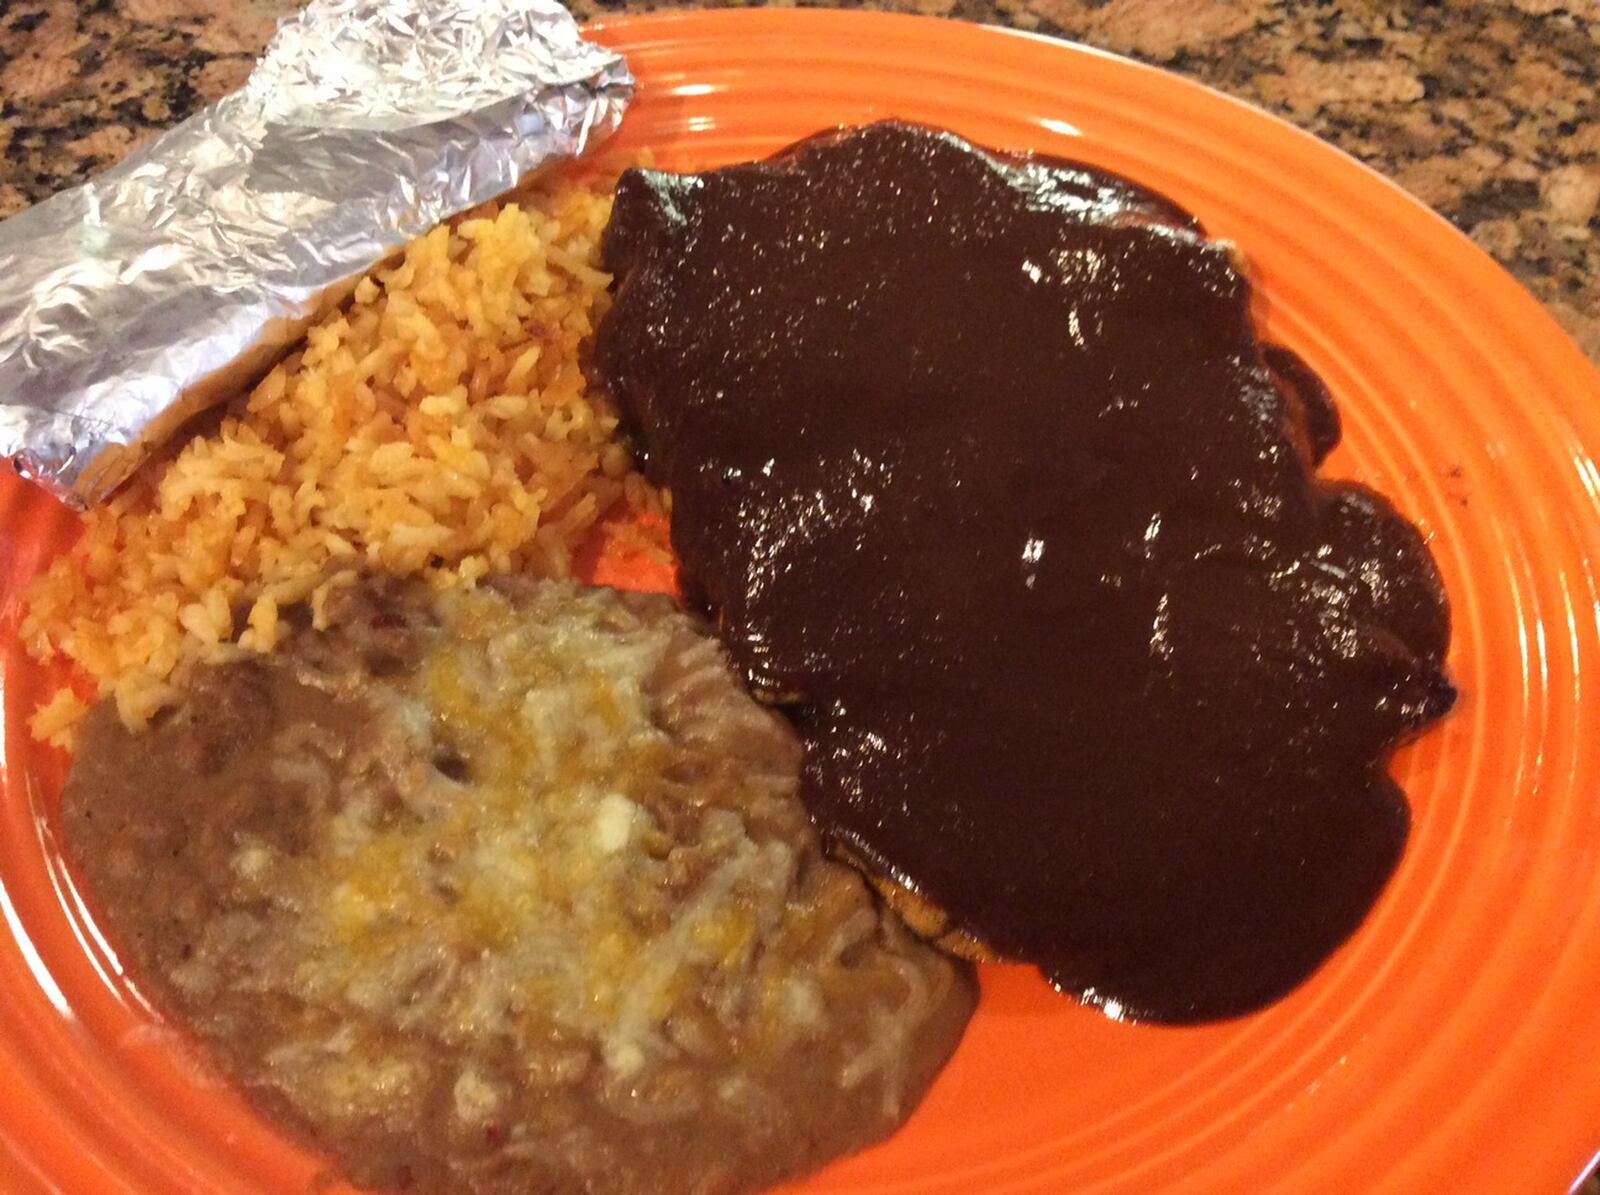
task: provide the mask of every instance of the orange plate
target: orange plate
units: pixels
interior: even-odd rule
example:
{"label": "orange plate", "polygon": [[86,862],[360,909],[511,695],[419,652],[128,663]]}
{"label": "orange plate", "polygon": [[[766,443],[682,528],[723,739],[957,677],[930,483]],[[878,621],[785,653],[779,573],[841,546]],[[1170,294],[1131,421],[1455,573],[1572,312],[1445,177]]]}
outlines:
{"label": "orange plate", "polygon": [[[612,154],[651,148],[666,167],[704,167],[764,153],[827,125],[896,116],[947,126],[989,145],[1050,151],[1103,164],[1174,195],[1252,260],[1267,332],[1298,350],[1328,381],[1344,412],[1347,442],[1332,465],[1387,492],[1431,533],[1458,621],[1451,665],[1465,695],[1459,710],[1394,764],[1415,808],[1415,831],[1401,868],[1366,925],[1305,987],[1261,1015],[1186,1030],[1116,1025],[1053,994],[1027,969],[986,969],[982,1006],[957,1056],[913,1121],[889,1144],[833,1166],[806,1189],[855,1192],[1092,1191],[1560,1192],[1579,1177],[1600,1139],[1600,747],[1582,733],[1600,722],[1600,648],[1594,563],[1600,560],[1600,379],[1535,302],[1468,241],[1388,183],[1317,141],[1247,107],[1160,72],[1040,38],[929,20],[829,12],[689,13],[600,23],[594,32],[628,55],[642,88]],[[21,720],[42,689],[12,636],[5,660],[5,764],[0,859],[0,1171],[10,1189],[85,1192],[301,1191],[320,1168],[206,1076],[177,1038],[152,1027],[63,883],[52,816],[61,761],[29,744]],[[21,585],[70,533],[70,519],[51,503],[12,483],[0,489],[0,614],[14,614]]]}

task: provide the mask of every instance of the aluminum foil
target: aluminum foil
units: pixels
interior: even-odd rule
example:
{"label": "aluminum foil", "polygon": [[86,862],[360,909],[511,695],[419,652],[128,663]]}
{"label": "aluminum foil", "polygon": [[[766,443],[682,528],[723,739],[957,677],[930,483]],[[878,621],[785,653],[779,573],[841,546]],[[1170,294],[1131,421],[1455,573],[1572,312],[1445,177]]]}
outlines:
{"label": "aluminum foil", "polygon": [[182,421],[254,380],[368,269],[445,218],[510,190],[529,171],[551,159],[578,154],[615,128],[632,93],[632,79],[619,56],[583,41],[574,20],[556,0],[316,0],[280,28],[245,87],[204,110],[84,186],[68,190],[0,224],[0,456],[13,456],[20,471],[80,508],[106,497]]}

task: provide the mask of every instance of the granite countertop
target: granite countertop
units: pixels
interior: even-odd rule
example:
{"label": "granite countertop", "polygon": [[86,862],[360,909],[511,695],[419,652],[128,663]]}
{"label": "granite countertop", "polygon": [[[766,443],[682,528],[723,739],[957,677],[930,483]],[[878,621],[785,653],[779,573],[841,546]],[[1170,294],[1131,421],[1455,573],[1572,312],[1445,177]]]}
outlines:
{"label": "granite countertop", "polygon": [[[1081,41],[1186,74],[1285,117],[1384,172],[1466,232],[1534,293],[1596,363],[1600,363],[1600,10],[1589,0],[848,0],[849,5],[997,23]],[[0,0],[0,216],[8,215],[90,175],[242,82],[278,19],[295,9],[297,0]],[[689,5],[635,0],[569,0],[579,18]],[[1600,1195],[1592,1180],[1584,1195]]]}
{"label": "granite countertop", "polygon": [[[1589,0],[870,0],[851,0],[851,6],[923,13],[1000,24],[1071,38],[1189,75],[1286,117],[1387,174],[1460,227],[1530,289],[1593,359],[1600,364],[1600,10]],[[0,217],[93,174],[203,104],[238,86],[280,17],[296,8],[296,0],[8,0],[0,10]],[[579,17],[692,5],[635,0],[570,0]]]}

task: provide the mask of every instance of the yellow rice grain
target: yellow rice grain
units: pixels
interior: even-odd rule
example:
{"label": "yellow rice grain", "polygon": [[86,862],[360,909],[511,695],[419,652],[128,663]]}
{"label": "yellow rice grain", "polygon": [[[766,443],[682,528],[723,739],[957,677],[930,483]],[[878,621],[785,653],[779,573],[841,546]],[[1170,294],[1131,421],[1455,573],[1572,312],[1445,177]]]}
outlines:
{"label": "yellow rice grain", "polygon": [[[437,586],[469,585],[492,573],[568,574],[573,551],[600,517],[625,500],[647,508],[657,501],[614,440],[615,418],[587,390],[578,351],[608,302],[598,243],[610,211],[607,194],[575,185],[552,185],[505,206],[490,206],[413,241],[398,260],[358,282],[348,304],[308,331],[304,344],[226,411],[216,431],[199,435],[152,462],[107,504],[89,513],[79,543],[35,583],[28,596],[23,639],[38,659],[66,656],[135,727],[171,700],[194,664],[272,650],[279,640],[281,607],[309,599],[316,620],[331,588],[354,581],[360,569],[424,576]],[[36,736],[66,743],[86,705],[64,689],[39,708],[30,725]]]}

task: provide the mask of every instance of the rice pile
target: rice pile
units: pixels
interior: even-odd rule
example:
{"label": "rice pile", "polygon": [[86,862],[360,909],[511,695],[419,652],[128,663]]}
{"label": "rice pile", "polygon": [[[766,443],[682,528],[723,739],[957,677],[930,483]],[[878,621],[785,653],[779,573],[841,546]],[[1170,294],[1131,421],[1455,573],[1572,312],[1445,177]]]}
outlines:
{"label": "rice pile", "polygon": [[[485,208],[410,243],[399,262],[360,281],[350,302],[307,332],[306,343],[228,411],[216,432],[198,436],[145,467],[111,502],[89,513],[81,540],[32,586],[21,632],[35,659],[68,658],[134,727],[172,700],[193,665],[273,650],[284,606],[307,600],[318,622],[328,593],[370,571],[426,576],[437,588],[471,584],[494,573],[566,576],[575,549],[600,517],[623,501],[648,509],[655,500],[613,437],[615,418],[585,387],[578,351],[608,302],[598,243],[610,210],[609,194],[570,184],[530,194],[516,204]],[[34,735],[66,746],[87,705],[65,688],[30,719]]]}

